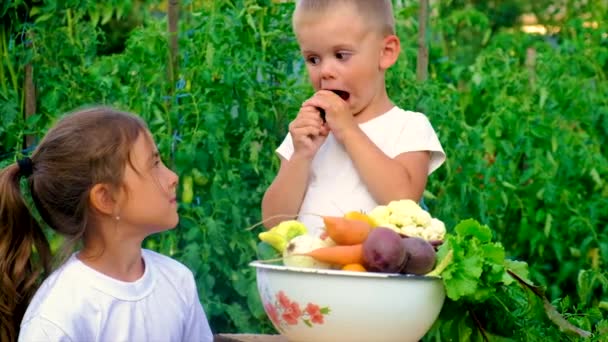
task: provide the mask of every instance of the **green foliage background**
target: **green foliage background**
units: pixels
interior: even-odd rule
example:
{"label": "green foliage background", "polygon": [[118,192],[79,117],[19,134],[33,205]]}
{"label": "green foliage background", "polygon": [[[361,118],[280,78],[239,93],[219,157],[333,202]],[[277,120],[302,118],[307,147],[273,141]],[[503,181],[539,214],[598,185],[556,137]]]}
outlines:
{"label": "green foliage background", "polygon": [[[167,78],[168,45],[166,2],[140,0],[94,2],[82,0],[50,1],[2,1],[0,7],[0,59],[0,153],[2,166],[27,152],[22,144],[25,134],[39,138],[62,113],[90,104],[107,104],[137,113],[146,119],[164,157],[181,176],[181,222],[176,229],[150,238],[145,245],[182,261],[194,271],[203,303],[215,332],[274,332],[258,300],[254,272],[247,264],[254,259],[258,230],[244,230],[260,220],[260,201],[279,165],[274,153],[303,100],[312,94],[290,25],[290,13],[294,4],[257,0],[181,1],[179,32],[179,80],[173,84]],[[399,61],[388,73],[388,86],[391,97],[400,106],[428,114],[448,155],[447,163],[430,177],[425,200],[432,214],[451,227],[464,218],[475,218],[491,227],[512,258],[529,262],[532,281],[547,288],[547,293],[571,321],[600,335],[608,332],[607,324],[597,324],[607,315],[608,287],[608,153],[606,145],[608,134],[608,4],[604,1],[483,1],[460,0],[433,2],[430,23],[430,78],[422,84],[415,80],[418,1],[395,1],[403,52]],[[37,93],[37,113],[24,120],[24,67],[32,64]],[[523,12],[533,12],[552,34],[532,35],[521,32],[518,19]],[[526,55],[535,54],[534,64]],[[470,336],[460,331],[460,339]]]}

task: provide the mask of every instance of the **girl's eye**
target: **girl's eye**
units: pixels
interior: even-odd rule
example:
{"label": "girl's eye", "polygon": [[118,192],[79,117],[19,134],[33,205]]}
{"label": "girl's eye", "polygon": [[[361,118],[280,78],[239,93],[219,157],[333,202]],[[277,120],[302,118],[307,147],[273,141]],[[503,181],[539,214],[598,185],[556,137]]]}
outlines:
{"label": "girl's eye", "polygon": [[307,57],[307,59],[306,59],[309,64],[315,65],[319,63],[320,62],[320,58],[316,56],[309,56],[311,57]]}

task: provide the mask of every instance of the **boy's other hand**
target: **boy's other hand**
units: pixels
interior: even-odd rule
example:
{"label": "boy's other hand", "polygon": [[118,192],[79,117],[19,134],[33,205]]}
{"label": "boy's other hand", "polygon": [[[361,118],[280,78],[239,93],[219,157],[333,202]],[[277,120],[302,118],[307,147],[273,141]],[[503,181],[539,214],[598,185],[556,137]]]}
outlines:
{"label": "boy's other hand", "polygon": [[327,137],[329,129],[326,123],[321,119],[319,110],[316,107],[307,105],[303,105],[300,110],[297,116],[289,125],[289,131],[292,137],[294,148],[294,156],[297,155],[308,159],[312,159]]}
{"label": "boy's other hand", "polygon": [[325,114],[326,124],[338,141],[342,142],[344,137],[348,131],[358,129],[358,125],[355,120],[348,106],[347,102],[342,99],[339,95],[330,90],[320,90],[308,100],[304,102],[303,106],[309,106],[321,108],[325,110]]}

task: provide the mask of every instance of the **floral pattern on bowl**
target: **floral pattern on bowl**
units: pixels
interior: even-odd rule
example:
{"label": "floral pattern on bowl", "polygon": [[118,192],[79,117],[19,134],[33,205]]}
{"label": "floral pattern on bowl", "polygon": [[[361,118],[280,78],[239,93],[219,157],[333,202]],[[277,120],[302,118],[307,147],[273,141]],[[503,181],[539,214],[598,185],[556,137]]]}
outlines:
{"label": "floral pattern on bowl", "polygon": [[287,325],[298,325],[300,321],[309,327],[313,327],[314,324],[325,324],[325,316],[330,313],[329,307],[320,307],[319,305],[312,303],[308,303],[304,306],[290,299],[283,291],[279,291],[275,296],[274,300],[267,301],[264,303],[264,307],[269,317],[275,326],[280,330],[284,329]]}

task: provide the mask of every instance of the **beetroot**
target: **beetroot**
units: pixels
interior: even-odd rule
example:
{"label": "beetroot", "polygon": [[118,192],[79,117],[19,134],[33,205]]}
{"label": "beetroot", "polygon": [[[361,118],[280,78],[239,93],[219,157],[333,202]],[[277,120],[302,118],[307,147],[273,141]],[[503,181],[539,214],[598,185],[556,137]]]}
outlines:
{"label": "beetroot", "polygon": [[363,253],[365,268],[370,271],[388,273],[399,272],[407,261],[407,256],[399,234],[391,229],[383,227],[377,227],[371,231],[363,244]]}
{"label": "beetroot", "polygon": [[[341,97],[344,101],[348,100],[348,99],[350,95],[348,92],[341,90],[332,90],[334,93]],[[317,108],[324,123],[326,122],[326,117],[325,119],[326,114],[324,109],[319,107],[317,107]]]}
{"label": "beetroot", "polygon": [[415,237],[408,237],[401,240],[402,245],[407,255],[407,262],[400,271],[400,273],[423,275],[431,271],[435,265],[436,259],[436,252],[432,244],[421,238]]}

